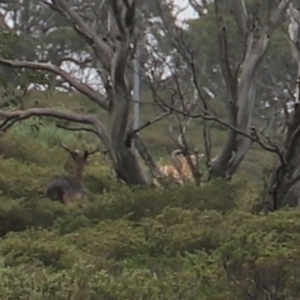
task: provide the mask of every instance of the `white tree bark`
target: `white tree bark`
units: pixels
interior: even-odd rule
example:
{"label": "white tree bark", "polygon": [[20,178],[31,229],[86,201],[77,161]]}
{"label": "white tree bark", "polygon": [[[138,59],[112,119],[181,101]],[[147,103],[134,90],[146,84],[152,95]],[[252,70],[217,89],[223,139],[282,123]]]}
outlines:
{"label": "white tree bark", "polygon": [[[245,5],[244,0],[231,0],[231,8],[237,24],[245,40],[245,53],[239,69],[235,71],[234,76],[229,62],[227,45],[226,26],[224,19],[224,10],[225,2],[222,0],[215,0],[215,6],[219,35],[220,50],[222,71],[226,83],[229,96],[228,104],[229,120],[230,124],[248,134],[251,134],[251,125],[253,112],[256,99],[256,76],[267,49],[271,35],[280,23],[285,13],[290,1],[286,0],[279,3],[275,1],[268,14],[271,17],[260,27],[256,24],[251,24]],[[234,130],[230,130],[225,144],[219,154],[211,160],[210,171],[212,176],[226,176],[230,177],[234,174],[253,142],[249,138],[237,134]]]}

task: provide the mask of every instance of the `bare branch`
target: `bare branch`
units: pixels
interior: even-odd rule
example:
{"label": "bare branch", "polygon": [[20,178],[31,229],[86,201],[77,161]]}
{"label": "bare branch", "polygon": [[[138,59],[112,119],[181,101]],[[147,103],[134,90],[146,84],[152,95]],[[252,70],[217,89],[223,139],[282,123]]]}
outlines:
{"label": "bare branch", "polygon": [[69,5],[66,0],[52,0],[52,4],[45,0],[39,0],[43,3],[50,7],[51,9],[59,11],[61,14],[73,23],[73,26],[77,33],[84,38],[93,50],[96,56],[108,72],[110,68],[110,64],[112,53],[111,48],[95,33]]}
{"label": "bare branch", "polygon": [[82,68],[83,67],[87,64],[92,62],[93,60],[93,58],[91,57],[87,58],[82,61],[79,60],[71,57],[63,57],[65,58],[61,58],[56,64],[56,65],[60,66],[65,62],[71,62],[77,65]]}
{"label": "bare branch", "polygon": [[84,83],[81,83],[69,74],[58,67],[51,64],[46,63],[42,63],[27,61],[17,61],[5,59],[0,57],[0,64],[16,68],[25,68],[37,70],[42,70],[50,72],[60,76],[76,89],[78,91],[89,97],[90,99],[104,109],[107,110],[107,106],[106,99],[97,92]]}
{"label": "bare branch", "polygon": [[139,132],[153,124],[157,123],[159,121],[168,116],[172,113],[172,110],[169,110],[159,115],[153,119],[149,121],[146,122],[138,128],[134,130],[133,131],[133,135],[134,135]]}
{"label": "bare branch", "polygon": [[249,20],[247,10],[245,5],[244,0],[232,0],[231,10],[235,19],[239,29],[244,37],[245,36],[246,36],[248,32],[249,28]]}
{"label": "bare branch", "polygon": [[126,30],[125,26],[124,21],[122,18],[122,8],[116,3],[119,1],[115,0],[112,0],[111,3],[112,8],[115,18],[118,28],[121,34],[126,34]]}
{"label": "bare branch", "polygon": [[3,130],[3,124],[7,121],[13,121],[17,120],[18,121],[27,119],[31,117],[36,116],[53,117],[59,119],[85,124],[89,124],[94,126],[96,123],[101,122],[93,115],[86,115],[77,113],[67,112],[62,111],[54,109],[46,108],[30,108],[32,109],[22,110],[8,111],[0,110],[0,117],[7,119],[0,126],[0,130]]}
{"label": "bare branch", "polygon": [[189,3],[198,14],[200,18],[201,17],[202,17],[209,4],[207,0],[202,0],[200,5],[200,1],[194,0],[188,0]]}
{"label": "bare branch", "polygon": [[144,161],[148,167],[152,176],[157,179],[161,178],[162,176],[161,172],[160,172],[159,168],[155,162],[152,158],[147,148],[143,142],[140,138],[138,134],[137,134],[133,136],[134,140],[134,143],[136,148]]}
{"label": "bare branch", "polygon": [[66,120],[72,122],[90,125],[94,127],[94,133],[99,137],[102,142],[104,146],[108,151],[111,156],[111,148],[110,141],[108,137],[105,129],[103,125],[99,119],[95,115],[89,114],[83,114],[70,112],[66,112],[54,109],[46,108],[30,108],[32,109],[22,110],[8,111],[0,110],[0,117],[4,118],[4,121],[0,125],[0,132],[6,130],[17,122],[23,120],[27,119],[34,116],[48,117],[52,117],[57,119]]}
{"label": "bare branch", "polygon": [[221,57],[220,59],[222,70],[227,87],[227,88],[231,93],[231,97],[232,95],[233,99],[236,92],[236,86],[237,86],[235,78],[232,73],[231,66],[230,66],[228,49],[227,38],[227,29],[225,24],[223,8],[219,0],[215,0],[215,7],[216,17],[218,28],[218,36],[220,49],[220,53]]}
{"label": "bare branch", "polygon": [[271,15],[269,24],[268,28],[269,34],[273,32],[278,25],[283,16],[286,12],[291,0],[281,0],[278,5],[276,9]]}
{"label": "bare branch", "polygon": [[275,153],[279,155],[280,151],[277,145],[274,144],[270,146],[262,142],[256,133],[254,128],[252,128],[251,134],[249,134],[224,121],[223,121],[217,117],[212,115],[208,112],[208,114],[199,113],[195,114],[190,114],[183,111],[179,109],[177,109],[165,103],[164,105],[170,109],[171,109],[179,114],[190,117],[191,118],[202,118],[210,121],[214,121],[220,124],[238,134],[248,138],[253,142],[255,142],[259,144],[262,148],[268,151]]}
{"label": "bare branch", "polygon": [[62,129],[70,131],[84,131],[92,133],[96,135],[98,135],[97,131],[91,128],[83,127],[71,127],[59,124],[56,124],[56,127]]}

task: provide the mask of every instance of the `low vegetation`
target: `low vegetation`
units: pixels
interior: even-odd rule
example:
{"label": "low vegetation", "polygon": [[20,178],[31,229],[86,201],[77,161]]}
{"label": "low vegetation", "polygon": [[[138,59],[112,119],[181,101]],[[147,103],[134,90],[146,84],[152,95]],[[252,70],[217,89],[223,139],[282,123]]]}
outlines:
{"label": "low vegetation", "polygon": [[249,299],[297,299],[300,293],[299,268],[300,249],[299,244],[300,212],[296,209],[285,209],[265,216],[258,211],[263,189],[246,174],[256,171],[261,177],[261,172],[256,169],[258,164],[266,165],[266,160],[261,150],[261,161],[251,165],[252,155],[232,182],[216,181],[206,183],[199,187],[191,185],[173,187],[162,190],[129,188],[120,184],[111,176],[107,162],[101,153],[95,154],[90,160],[84,176],[86,195],[83,207],[72,205],[67,206],[46,199],[44,193],[47,183],[55,176],[70,171],[71,165],[65,152],[57,146],[62,138],[67,141],[68,145],[84,149],[82,140],[69,132],[62,133],[55,128],[47,127],[34,134],[30,128],[32,124],[28,122],[18,125],[0,137],[0,151],[1,157],[0,194],[0,291],[1,299],[59,300],[72,299],[138,300],[181,299],[233,300]]}

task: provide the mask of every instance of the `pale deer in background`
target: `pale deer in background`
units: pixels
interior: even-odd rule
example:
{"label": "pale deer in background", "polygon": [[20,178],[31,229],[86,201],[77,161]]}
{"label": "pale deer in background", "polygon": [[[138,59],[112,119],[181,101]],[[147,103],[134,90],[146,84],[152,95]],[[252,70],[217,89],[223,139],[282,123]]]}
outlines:
{"label": "pale deer in background", "polygon": [[98,151],[98,148],[92,151],[85,151],[81,154],[78,149],[74,151],[69,149],[61,144],[61,147],[69,153],[74,163],[74,172],[73,176],[67,175],[61,176],[50,183],[46,190],[47,197],[54,201],[59,201],[62,203],[66,204],[77,201],[82,199],[83,195],[82,178],[85,166],[87,162],[88,157],[94,153]]}
{"label": "pale deer in background", "polygon": [[[193,175],[190,167],[185,157],[180,149],[177,149],[173,151],[172,152],[170,156],[172,164],[173,165],[163,165],[159,167],[160,172],[165,176],[173,179],[182,186],[185,182],[193,179]],[[194,165],[197,163],[197,158],[194,154],[190,156],[190,157]],[[204,154],[198,154],[198,162],[203,158]]]}

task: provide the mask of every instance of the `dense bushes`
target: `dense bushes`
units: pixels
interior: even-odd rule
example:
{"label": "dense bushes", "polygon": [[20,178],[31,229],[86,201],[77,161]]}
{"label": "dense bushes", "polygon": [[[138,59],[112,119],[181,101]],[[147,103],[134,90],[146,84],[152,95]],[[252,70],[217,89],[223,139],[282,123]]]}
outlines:
{"label": "dense bushes", "polygon": [[166,186],[165,190],[158,190],[125,187],[111,179],[104,158],[99,154],[92,156],[85,174],[86,198],[83,208],[75,205],[65,206],[44,198],[45,185],[54,177],[70,168],[65,162],[68,156],[57,147],[50,148],[32,140],[28,142],[26,137],[12,134],[4,136],[1,140],[0,209],[0,299],[61,300],[72,299],[138,300],[181,299],[233,300],[247,299],[298,299],[300,292],[299,275],[300,246],[300,212],[294,209],[284,210],[265,216],[258,213],[252,214],[252,207],[260,198],[256,187],[240,178],[232,182],[214,181],[197,188],[193,185],[182,187]]}
{"label": "dense bushes", "polygon": [[300,272],[298,265],[300,256],[298,242],[299,212],[287,211],[273,214],[269,217],[251,215],[250,213],[236,211],[223,215],[215,211],[205,211],[166,207],[154,218],[146,218],[137,223],[124,218],[116,220],[104,220],[95,225],[87,224],[69,233],[61,233],[54,227],[46,230],[30,229],[17,233],[8,233],[1,243],[0,250],[2,261],[0,287],[1,295],[11,295],[33,299],[65,299],[69,295],[70,299],[265,299],[267,293],[277,292],[278,299],[298,299],[300,285],[297,279]]}

